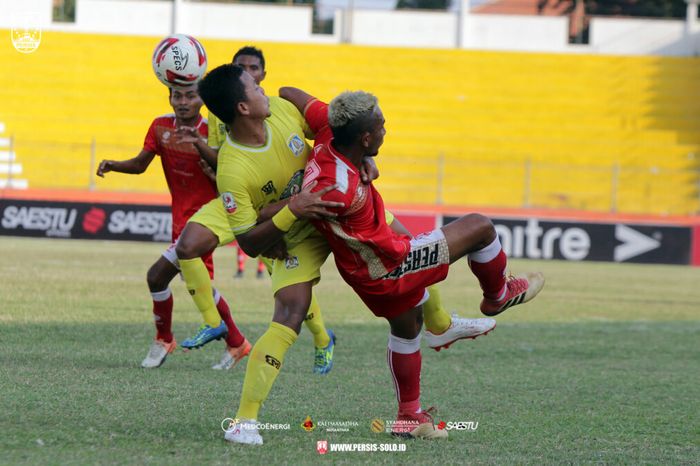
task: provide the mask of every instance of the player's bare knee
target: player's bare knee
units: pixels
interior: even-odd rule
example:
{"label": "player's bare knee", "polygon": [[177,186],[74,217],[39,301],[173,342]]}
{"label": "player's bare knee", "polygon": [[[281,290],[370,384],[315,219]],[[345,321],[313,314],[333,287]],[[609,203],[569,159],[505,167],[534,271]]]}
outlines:
{"label": "player's bare knee", "polygon": [[168,286],[169,282],[164,280],[162,270],[158,266],[158,264],[153,264],[149,269],[146,276],[147,283],[150,291],[153,292],[162,291]]}
{"label": "player's bare knee", "polygon": [[473,213],[464,217],[468,226],[469,224],[469,229],[475,233],[475,236],[484,246],[489,244],[496,238],[496,231],[491,219],[481,214]]}
{"label": "player's bare knee", "polygon": [[184,235],[183,234],[178,241],[175,249],[178,259],[191,259],[202,256],[206,251],[200,252],[201,248],[196,240],[196,237],[192,238],[189,238]]}

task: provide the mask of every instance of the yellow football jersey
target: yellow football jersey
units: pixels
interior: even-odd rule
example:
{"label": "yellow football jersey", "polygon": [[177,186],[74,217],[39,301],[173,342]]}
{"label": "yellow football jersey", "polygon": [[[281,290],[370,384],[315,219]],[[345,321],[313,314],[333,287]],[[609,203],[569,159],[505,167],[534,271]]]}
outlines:
{"label": "yellow football jersey", "polygon": [[[227,135],[225,140],[219,151],[217,167],[217,186],[226,210],[229,224],[234,235],[246,232],[255,226],[259,212],[264,207],[299,192],[301,188],[305,166],[311,149],[303,136],[310,131],[304,118],[292,103],[278,97],[270,97],[271,116],[265,120],[266,142],[263,147],[250,147],[235,142]],[[284,237],[289,247],[297,244],[315,229],[307,221],[298,221]]]}

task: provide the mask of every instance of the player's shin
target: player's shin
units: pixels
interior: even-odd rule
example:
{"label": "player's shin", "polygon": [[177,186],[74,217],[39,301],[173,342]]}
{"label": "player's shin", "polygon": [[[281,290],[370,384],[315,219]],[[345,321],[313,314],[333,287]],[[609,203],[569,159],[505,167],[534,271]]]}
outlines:
{"label": "player's shin", "polygon": [[313,292],[312,291],[310,306],[304,321],[306,326],[312,334],[314,339],[314,346],[318,348],[326,347],[330,341],[330,337],[326,329],[322,316],[320,307]]}
{"label": "player's shin", "polygon": [[171,329],[173,302],[172,294],[170,289],[166,288],[165,290],[156,292],[151,292],[153,303],[153,309],[154,321],[157,332],[156,338],[165,342],[172,342],[173,336]]}
{"label": "player's shin", "polygon": [[387,353],[387,360],[393,381],[399,406],[399,413],[416,413],[420,411],[420,377],[422,360],[420,350],[420,342],[421,338],[420,334],[416,337],[412,339],[401,338],[390,334],[389,339]]}
{"label": "player's shin", "polygon": [[219,315],[214,301],[211,282],[207,269],[201,258],[193,259],[179,259],[180,268],[188,290],[203,317],[204,323],[212,327],[218,327],[220,323]]}
{"label": "player's shin", "polygon": [[492,243],[480,250],[469,254],[468,256],[470,268],[479,281],[481,287],[485,298],[496,300],[502,299],[506,291],[506,284],[505,271],[507,263],[507,258],[502,248],[497,236]]}
{"label": "player's shin", "polygon": [[223,296],[215,288],[213,291],[213,295],[217,310],[221,319],[226,324],[228,331],[225,339],[229,347],[236,348],[243,344],[245,339],[243,335],[237,327],[233,319],[229,305]]}
{"label": "player's shin", "polygon": [[272,386],[279,372],[288,348],[297,340],[297,333],[290,328],[276,322],[272,322],[267,330],[255,344],[249,356],[239,407],[236,417],[238,419],[258,419],[258,413],[261,406],[267,397]]}
{"label": "player's shin", "polygon": [[442,334],[448,329],[451,323],[451,316],[447,313],[442,304],[439,289],[437,285],[432,285],[434,286],[428,287],[429,297],[427,301],[423,305],[423,316],[426,329],[434,334]]}

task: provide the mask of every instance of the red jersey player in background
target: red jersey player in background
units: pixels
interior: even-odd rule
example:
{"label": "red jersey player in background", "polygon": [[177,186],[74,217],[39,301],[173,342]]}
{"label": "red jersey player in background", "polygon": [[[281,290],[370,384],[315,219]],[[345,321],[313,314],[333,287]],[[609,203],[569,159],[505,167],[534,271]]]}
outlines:
{"label": "red jersey player in background", "polygon": [[[334,137],[329,143],[316,146],[307,164],[303,183],[317,191],[332,186],[337,187],[323,196],[325,200],[343,203],[342,207],[328,208],[338,216],[311,220],[329,242],[340,274],[376,316],[389,320],[390,331],[387,355],[399,405],[397,420],[391,433],[404,437],[438,438],[447,436],[446,431],[435,428],[430,411],[421,409],[420,396],[422,304],[429,298],[428,287],[446,278],[450,264],[465,256],[485,295],[480,307],[484,315],[495,316],[511,306],[524,303],[534,298],[544,285],[542,273],[527,273],[517,277],[506,278],[505,271],[507,260],[491,220],[479,214],[469,214],[447,225],[414,238],[393,231],[386,221],[383,200],[373,185],[362,184],[358,170],[364,157],[377,155],[385,135],[384,118],[376,98],[366,92],[345,92],[334,99],[328,107],[321,103],[308,105],[305,115],[312,129],[320,132],[327,123]],[[427,341],[439,336],[426,331]]]}
{"label": "red jersey player in background", "polygon": [[[172,244],[156,261],[147,272],[147,282],[153,301],[153,311],[157,335],[141,365],[145,368],[156,368],[163,364],[168,354],[172,353],[176,347],[176,342],[171,330],[173,299],[169,284],[179,272],[178,260],[175,251],[175,244],[188,219],[202,206],[218,195],[215,184],[204,172],[201,163],[216,166],[216,152],[209,148],[206,141],[208,133],[207,121],[199,114],[203,104],[195,86],[170,89],[169,102],[175,113],[158,117],[152,122],[145,139],[143,149],[136,157],[123,161],[101,160],[96,174],[101,177],[111,171],[132,174],[139,174],[145,171],[156,155],[160,156],[163,169],[172,198]],[[222,323],[211,331],[217,332],[218,338],[225,338],[227,347],[221,362],[212,367],[216,369],[229,369],[250,352],[250,344],[237,328],[231,316],[229,305],[215,289],[214,297]],[[214,270],[211,251],[202,257],[212,279]],[[188,348],[198,347],[185,341],[182,346]]]}

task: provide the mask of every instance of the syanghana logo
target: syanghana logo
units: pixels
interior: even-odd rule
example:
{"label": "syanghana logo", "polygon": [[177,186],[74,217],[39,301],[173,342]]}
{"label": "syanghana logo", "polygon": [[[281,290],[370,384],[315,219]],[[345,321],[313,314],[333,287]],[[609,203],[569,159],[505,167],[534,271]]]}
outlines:
{"label": "syanghana logo", "polygon": [[385,424],[382,420],[377,418],[372,420],[371,425],[370,427],[372,432],[379,433],[384,432],[385,428]]}
{"label": "syanghana logo", "polygon": [[19,53],[28,54],[37,50],[40,44],[42,32],[40,26],[40,14],[26,12],[17,14],[12,20],[11,39],[14,47]]}

